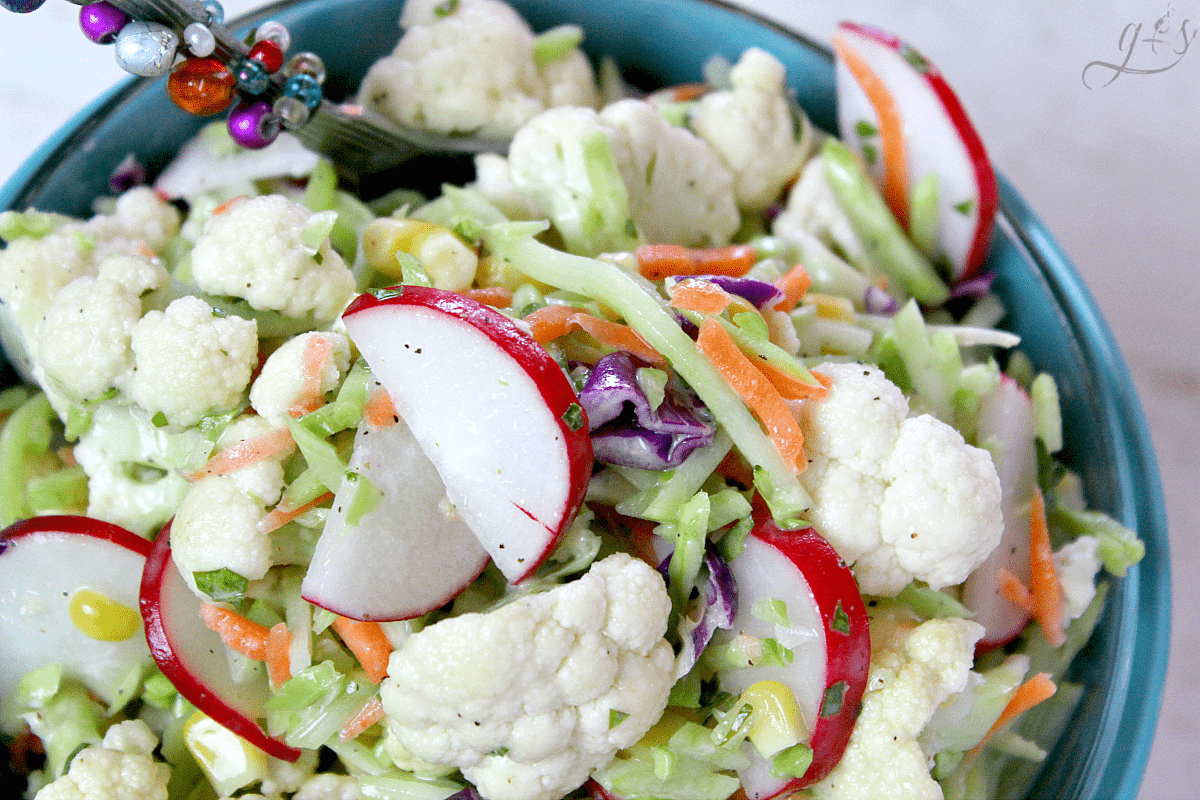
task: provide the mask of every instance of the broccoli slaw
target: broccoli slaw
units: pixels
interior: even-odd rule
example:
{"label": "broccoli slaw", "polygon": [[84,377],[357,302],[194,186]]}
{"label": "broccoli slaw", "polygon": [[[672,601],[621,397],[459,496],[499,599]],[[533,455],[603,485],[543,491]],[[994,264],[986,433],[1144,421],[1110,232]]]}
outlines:
{"label": "broccoli slaw", "polygon": [[[476,181],[427,201],[403,190],[365,201],[339,188],[331,163],[313,162],[302,186],[278,174],[254,174],[254,154],[235,154],[220,126],[209,127],[173,169],[175,203],[142,186],[101,202],[88,222],[31,211],[0,216],[0,285],[13,359],[35,384],[3,393],[4,523],[38,515],[83,514],[157,541],[199,612],[193,622],[221,638],[223,680],[265,688],[261,732],[282,746],[265,751],[239,736],[147,653],[99,677],[47,662],[8,685],[3,728],[18,749],[40,739],[47,761],[29,780],[45,799],[126,783],[135,797],[727,798],[790,791],[813,797],[911,796],[992,797],[1032,776],[1081,692],[1063,677],[1104,607],[1104,572],[1121,576],[1142,554],[1135,534],[1083,504],[1079,480],[1054,459],[1063,439],[1054,381],[1023,356],[984,277],[953,281],[932,249],[905,242],[857,153],[815,128],[789,103],[782,65],[760,49],[709,66],[707,88],[622,98],[584,74],[574,30],[534,36],[497,3],[463,0],[447,13],[410,2],[407,40],[368,86],[381,106],[412,83],[393,77],[488,23],[510,31],[535,69],[569,75],[575,89],[525,98],[509,155],[479,157]],[[566,519],[538,569],[516,581],[460,527],[466,582],[448,601],[404,620],[313,602],[312,567],[336,533],[377,531],[400,512],[460,522],[453,500],[368,360],[347,307],[359,292],[387,304],[406,286],[468,298],[540,347],[577,399],[568,426],[590,442],[585,505]],[[797,568],[818,616],[825,597],[841,612],[831,630],[871,629],[859,676],[819,655],[814,688],[793,682],[822,626],[752,576],[782,550],[767,528],[786,538],[817,531],[803,558],[832,558],[853,581],[835,585]],[[225,185],[188,188],[188,174],[232,174]],[[1027,575],[1001,557],[1017,531]],[[396,510],[418,488],[431,497]]]}

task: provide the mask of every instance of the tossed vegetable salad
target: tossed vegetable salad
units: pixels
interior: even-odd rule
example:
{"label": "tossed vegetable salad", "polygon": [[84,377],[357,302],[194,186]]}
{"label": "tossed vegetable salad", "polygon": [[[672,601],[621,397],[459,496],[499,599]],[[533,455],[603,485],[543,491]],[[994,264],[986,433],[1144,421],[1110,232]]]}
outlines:
{"label": "tossed vegetable salad", "polygon": [[207,127],[155,181],[98,201],[89,221],[33,210],[0,214],[0,305],[6,353],[27,382],[0,393],[0,613],[2,728],[10,758],[37,798],[451,798],[464,799],[984,798],[1022,793],[1081,696],[1066,671],[1101,615],[1108,583],[1142,558],[1137,534],[1084,504],[1080,479],[1054,458],[1064,443],[1055,381],[1023,355],[986,270],[996,183],[977,135],[938,72],[910,47],[877,30],[844,23],[836,36],[840,138],[816,129],[790,98],[783,65],[762,49],[709,63],[702,82],[637,96],[607,62],[594,71],[572,25],[537,34],[497,0],[406,3],[403,39],[366,77],[359,101],[410,125],[513,136],[509,154],[476,157],[476,180],[430,199],[403,189],[364,199],[340,187],[335,169],[285,136],[261,151],[239,151],[220,122]]}

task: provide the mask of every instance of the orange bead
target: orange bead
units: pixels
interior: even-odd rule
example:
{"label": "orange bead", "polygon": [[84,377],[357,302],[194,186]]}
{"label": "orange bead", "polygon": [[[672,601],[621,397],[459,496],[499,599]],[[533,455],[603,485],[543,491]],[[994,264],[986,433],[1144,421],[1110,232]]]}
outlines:
{"label": "orange bead", "polygon": [[169,76],[167,86],[168,95],[175,104],[187,112],[200,116],[210,116],[226,110],[231,104],[236,93],[236,78],[222,62],[211,58],[191,58],[186,61]]}

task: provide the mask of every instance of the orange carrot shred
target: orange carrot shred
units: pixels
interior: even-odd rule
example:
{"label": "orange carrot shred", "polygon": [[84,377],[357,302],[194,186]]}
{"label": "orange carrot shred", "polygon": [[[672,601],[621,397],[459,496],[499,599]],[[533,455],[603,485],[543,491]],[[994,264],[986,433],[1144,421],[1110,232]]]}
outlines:
{"label": "orange carrot shred", "polygon": [[339,616],[330,625],[360,662],[372,682],[378,684],[387,676],[388,659],[393,648],[380,624],[373,621],[361,621]]}
{"label": "orange carrot shred", "polygon": [[596,317],[572,306],[548,305],[529,314],[525,319],[535,340],[543,345],[575,330],[583,330],[605,346],[629,352],[652,364],[664,364],[665,360],[644,338],[629,326]]}
{"label": "orange carrot shred", "polygon": [[326,492],[310,501],[294,508],[287,508],[278,506],[270,512],[260,522],[258,527],[264,533],[272,532],[307,512],[331,500],[334,496],[332,492]]}
{"label": "orange carrot shred", "polygon": [[384,708],[379,697],[375,696],[368,700],[354,716],[343,725],[338,734],[339,741],[345,742],[355,739],[384,716]]}
{"label": "orange carrot shred", "polygon": [[241,195],[232,198],[221,203],[212,210],[211,216],[219,216],[228,213],[233,207],[242,201],[248,199],[248,195]]}
{"label": "orange carrot shred", "polygon": [[333,347],[331,342],[323,336],[315,334],[308,337],[304,344],[301,372],[302,379],[300,392],[295,402],[289,407],[288,412],[293,418],[298,418],[318,408],[323,404],[321,388],[321,377],[332,353]]}
{"label": "orange carrot shred", "polygon": [[1007,569],[1001,568],[998,572],[999,582],[999,593],[1006,599],[1018,607],[1030,613],[1034,612],[1034,600],[1031,592],[1019,578]]}
{"label": "orange carrot shred", "polygon": [[719,314],[728,307],[732,299],[729,293],[718,285],[709,281],[692,279],[684,279],[669,287],[670,303],[671,307],[703,314]]}
{"label": "orange carrot shred", "polygon": [[236,652],[255,660],[262,661],[266,660],[268,629],[264,626],[254,622],[235,612],[210,603],[203,603],[201,607],[201,616],[206,626],[218,634],[225,645]]}
{"label": "orange carrot shred", "polygon": [[701,324],[697,344],[699,348],[761,422],[775,447],[794,472],[801,472],[807,465],[803,449],[804,437],[801,429],[778,391],[751,360],[745,356],[735,342],[718,322],[710,318]]}
{"label": "orange carrot shred", "polygon": [[243,468],[290,451],[296,445],[288,427],[280,427],[225,448],[209,458],[202,470],[191,476],[193,480],[212,475],[226,475]]}
{"label": "orange carrot shred", "polygon": [[710,84],[703,82],[691,82],[675,85],[670,88],[670,93],[673,100],[677,102],[684,102],[698,99],[710,91],[712,88]]}
{"label": "orange carrot shred", "polygon": [[1054,695],[1058,689],[1049,673],[1037,673],[1018,687],[995,722],[977,746],[972,750],[972,754],[977,754],[991,737],[1016,717]]}
{"label": "orange carrot shred", "polygon": [[811,286],[813,280],[802,265],[796,264],[786,273],[777,280],[774,285],[783,293],[784,297],[773,306],[774,311],[790,311],[798,305],[801,299]]}
{"label": "orange carrot shred", "polygon": [[[815,384],[809,383],[786,371],[766,360],[758,360],[753,362],[784,399],[790,400],[811,399],[818,400],[824,398],[828,392],[828,386],[822,382]],[[820,376],[813,371],[812,376],[820,382]]]}
{"label": "orange carrot shred", "polygon": [[1039,488],[1035,487],[1031,504],[1030,540],[1031,590],[1034,608],[1033,613],[1043,631],[1048,643],[1057,648],[1065,642],[1065,625],[1062,590],[1054,561],[1047,520],[1044,499]]}
{"label": "orange carrot shred", "polygon": [[469,288],[457,292],[464,296],[486,305],[492,306],[496,308],[510,308],[512,301],[512,293],[508,288],[496,286]]}
{"label": "orange carrot shred", "polygon": [[285,623],[279,622],[268,630],[265,648],[265,658],[270,682],[273,687],[280,687],[291,677],[290,650],[292,638]]}
{"label": "orange carrot shred", "polygon": [[649,280],[660,280],[673,275],[691,275],[714,274],[738,277],[749,271],[757,259],[755,249],[748,245],[731,245],[709,248],[690,248],[673,244],[648,244],[639,246],[635,252],[640,273]]}
{"label": "orange carrot shred", "polygon": [[895,100],[884,83],[859,53],[841,37],[834,35],[832,42],[836,51],[863,90],[879,118],[879,137],[883,152],[884,182],[882,193],[887,204],[901,226],[908,230],[908,173],[903,121]]}
{"label": "orange carrot shred", "polygon": [[389,427],[397,423],[399,418],[389,393],[381,387],[377,387],[369,394],[363,410],[363,418],[373,429],[377,430]]}

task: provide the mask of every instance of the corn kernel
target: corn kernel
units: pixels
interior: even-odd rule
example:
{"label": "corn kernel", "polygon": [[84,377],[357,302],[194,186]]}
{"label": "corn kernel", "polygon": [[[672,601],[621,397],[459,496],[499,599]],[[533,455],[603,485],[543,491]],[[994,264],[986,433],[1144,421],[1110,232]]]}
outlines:
{"label": "corn kernel", "polygon": [[765,758],[808,739],[809,733],[801,715],[798,703],[792,690],[779,681],[765,680],[753,684],[742,693],[741,701],[750,705],[752,709],[748,738]]}
{"label": "corn kernel", "polygon": [[137,634],[141,629],[141,618],[138,611],[91,589],[81,588],[72,594],[68,607],[70,617],[76,628],[86,636],[100,641],[111,642],[123,641]]}

